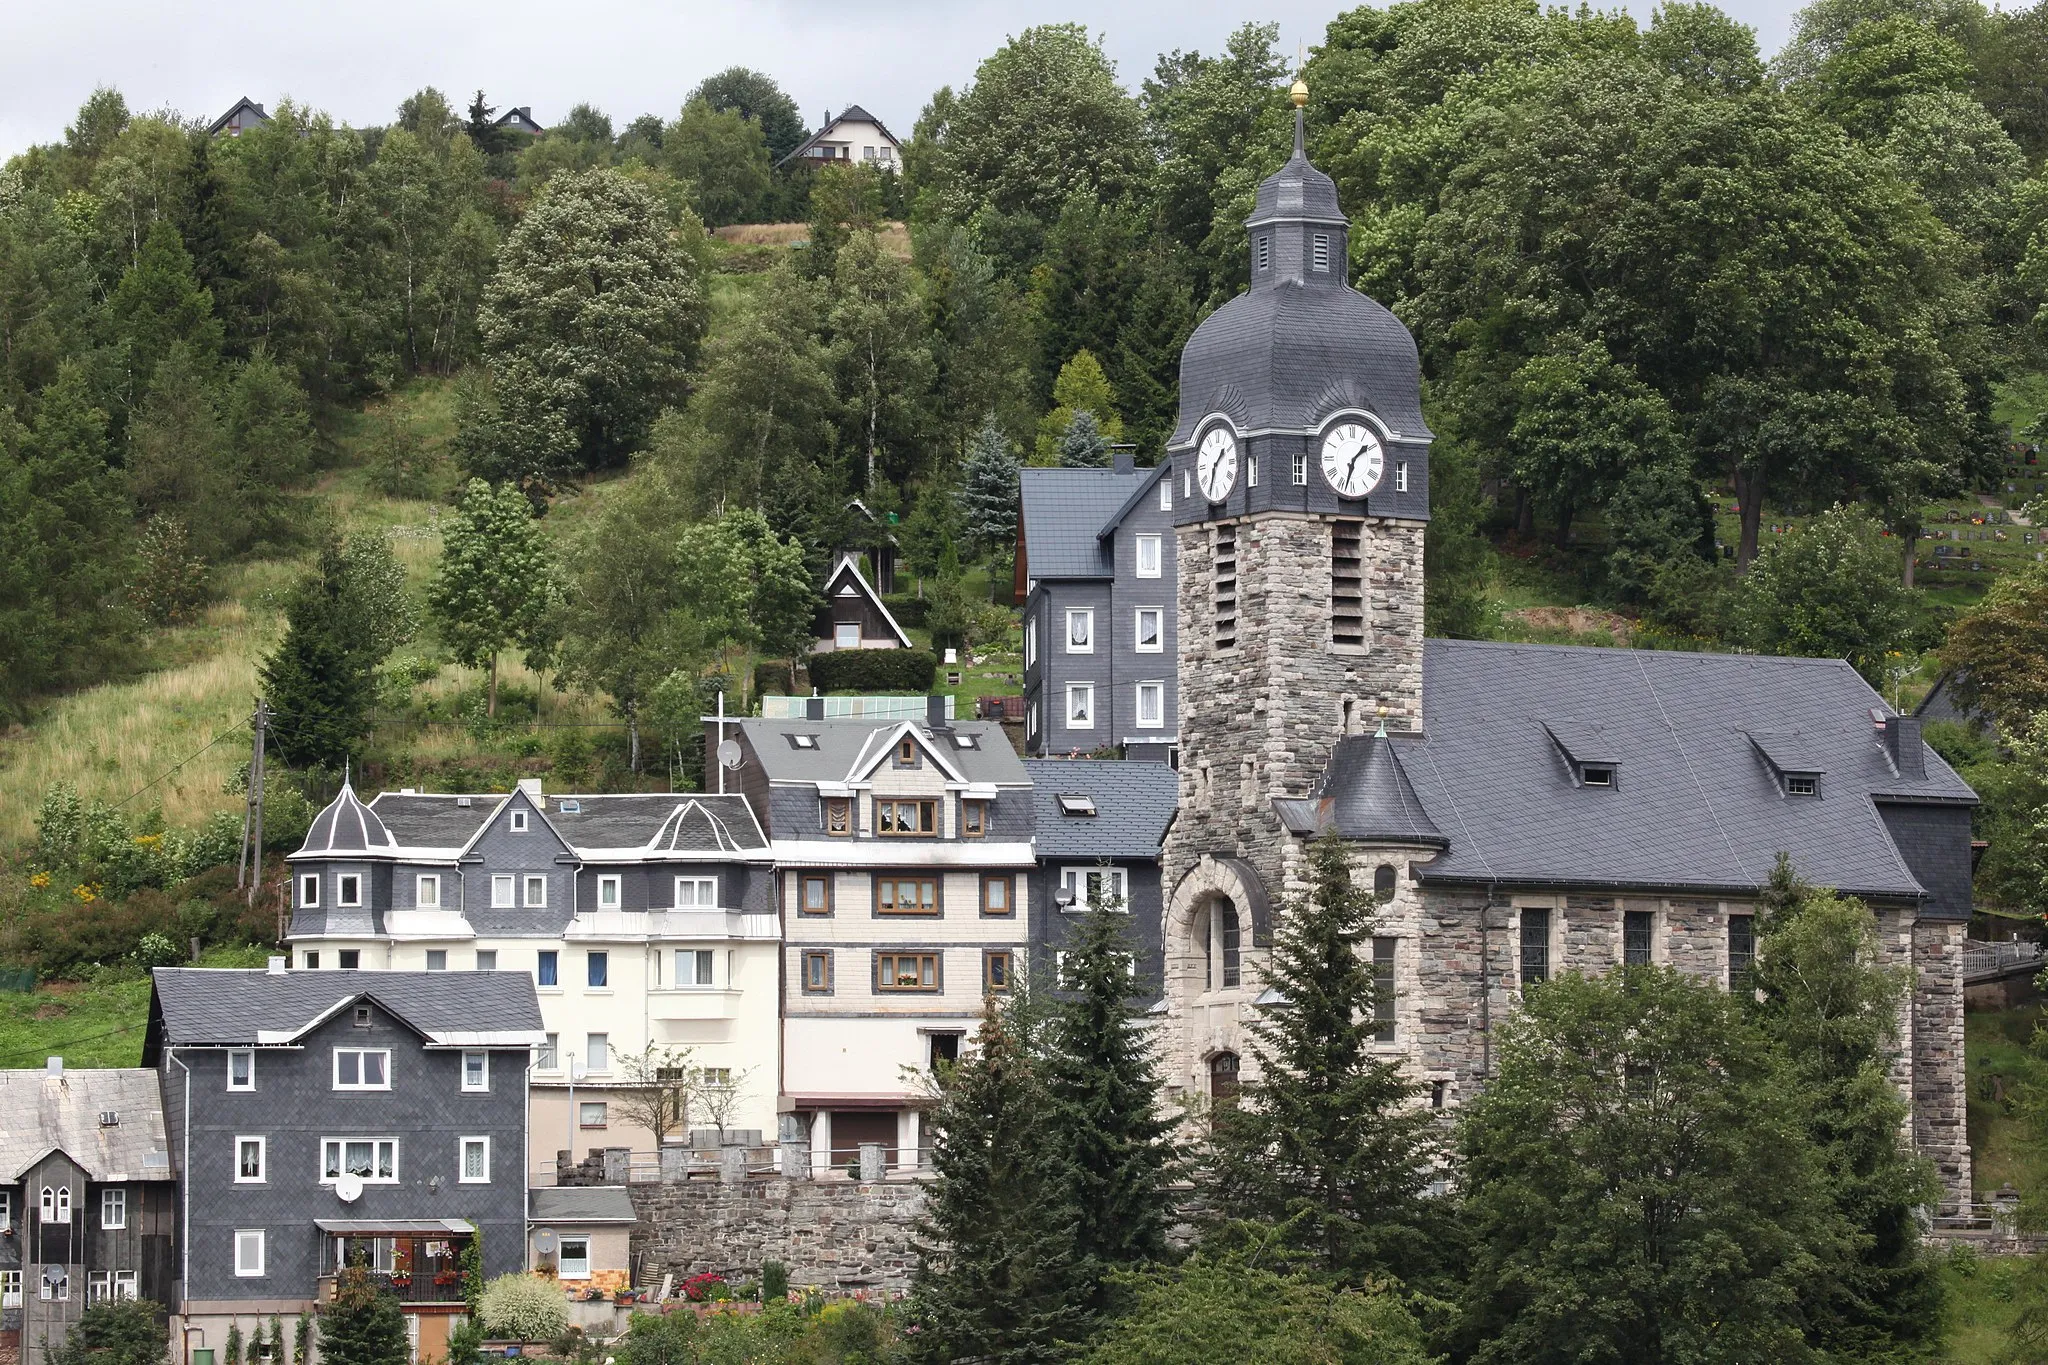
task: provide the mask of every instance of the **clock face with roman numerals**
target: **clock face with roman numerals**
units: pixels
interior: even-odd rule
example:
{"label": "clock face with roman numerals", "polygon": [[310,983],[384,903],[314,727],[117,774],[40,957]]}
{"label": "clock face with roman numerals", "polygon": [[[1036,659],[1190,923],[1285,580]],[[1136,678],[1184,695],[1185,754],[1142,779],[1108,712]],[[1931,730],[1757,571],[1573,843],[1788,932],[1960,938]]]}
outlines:
{"label": "clock face with roman numerals", "polygon": [[1196,462],[1196,479],[1203,493],[1213,502],[1222,502],[1234,484],[1239,460],[1238,445],[1234,434],[1227,426],[1217,425],[1209,430],[1199,445]]}
{"label": "clock face with roman numerals", "polygon": [[1321,466],[1327,482],[1342,497],[1360,497],[1377,487],[1383,475],[1385,466],[1384,448],[1376,433],[1362,422],[1350,421],[1338,425],[1326,434],[1322,445]]}

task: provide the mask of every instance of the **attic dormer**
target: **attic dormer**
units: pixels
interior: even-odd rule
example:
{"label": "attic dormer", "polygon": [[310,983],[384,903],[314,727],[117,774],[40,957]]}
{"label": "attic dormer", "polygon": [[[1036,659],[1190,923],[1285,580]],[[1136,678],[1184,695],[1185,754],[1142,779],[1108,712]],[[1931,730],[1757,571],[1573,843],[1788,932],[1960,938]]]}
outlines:
{"label": "attic dormer", "polygon": [[1824,766],[1799,735],[1748,733],[1747,737],[1756,753],[1763,761],[1784,797],[1819,798]]}
{"label": "attic dormer", "polygon": [[1617,747],[1601,727],[1574,720],[1553,719],[1542,722],[1547,735],[1564,761],[1574,786],[1599,791],[1610,790],[1619,785],[1620,754]]}

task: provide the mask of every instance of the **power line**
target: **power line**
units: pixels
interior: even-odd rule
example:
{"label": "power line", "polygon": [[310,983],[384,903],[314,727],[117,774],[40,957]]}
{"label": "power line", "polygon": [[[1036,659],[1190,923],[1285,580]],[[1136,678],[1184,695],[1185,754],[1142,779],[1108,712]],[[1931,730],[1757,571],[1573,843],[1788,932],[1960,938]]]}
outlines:
{"label": "power line", "polygon": [[225,739],[246,727],[247,722],[237,722],[226,730],[219,733],[207,744],[124,798],[114,803],[114,808],[119,808],[151,789],[217,745]]}
{"label": "power line", "polygon": [[145,1021],[91,1035],[52,1042],[41,1047],[34,1054],[24,1053],[9,1054],[7,1060],[12,1063],[16,1058],[31,1059],[36,1056],[62,1055],[64,1049],[133,1032],[147,1026]]}

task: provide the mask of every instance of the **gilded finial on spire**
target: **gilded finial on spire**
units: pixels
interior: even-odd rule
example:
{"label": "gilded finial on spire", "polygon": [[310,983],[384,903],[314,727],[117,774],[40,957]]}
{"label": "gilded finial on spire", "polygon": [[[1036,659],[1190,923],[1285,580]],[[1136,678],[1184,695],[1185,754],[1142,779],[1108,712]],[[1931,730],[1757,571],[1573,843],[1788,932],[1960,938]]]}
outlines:
{"label": "gilded finial on spire", "polygon": [[1308,97],[1308,89],[1305,82],[1305,43],[1297,43],[1297,74],[1289,92],[1290,99],[1297,109],[1304,107]]}
{"label": "gilded finial on spire", "polygon": [[1303,80],[1298,77],[1290,88],[1289,98],[1298,110],[1306,104],[1308,97],[1308,88]]}

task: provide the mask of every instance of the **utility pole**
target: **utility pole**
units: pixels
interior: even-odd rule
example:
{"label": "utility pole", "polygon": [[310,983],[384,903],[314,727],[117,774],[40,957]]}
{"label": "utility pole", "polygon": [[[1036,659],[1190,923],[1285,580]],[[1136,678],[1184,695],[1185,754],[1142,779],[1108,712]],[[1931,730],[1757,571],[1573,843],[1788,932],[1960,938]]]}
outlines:
{"label": "utility pole", "polygon": [[248,776],[242,847],[238,860],[237,890],[247,888],[247,903],[253,907],[261,880],[263,837],[263,798],[265,779],[266,727],[272,713],[263,699],[259,698],[252,713],[252,758]]}

